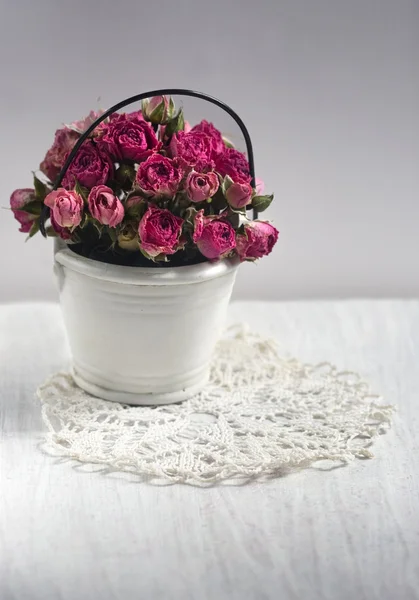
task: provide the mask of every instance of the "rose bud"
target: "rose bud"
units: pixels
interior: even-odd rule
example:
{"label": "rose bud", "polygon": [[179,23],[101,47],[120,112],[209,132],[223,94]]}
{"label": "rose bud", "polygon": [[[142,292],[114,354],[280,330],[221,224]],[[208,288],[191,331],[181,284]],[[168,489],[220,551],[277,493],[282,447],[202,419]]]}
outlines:
{"label": "rose bud", "polygon": [[81,196],[76,191],[69,191],[63,188],[58,188],[47,195],[44,202],[51,210],[53,219],[58,226],[72,228],[78,226],[80,223],[82,218],[84,202]]}
{"label": "rose bud", "polygon": [[14,216],[21,226],[18,230],[27,234],[30,231],[33,221],[37,219],[37,215],[27,213],[24,210],[25,205],[35,201],[35,189],[25,188],[27,189],[18,189],[13,192],[10,198],[10,206]]}
{"label": "rose bud", "polygon": [[146,209],[148,204],[146,199],[140,196],[136,195],[131,195],[125,202],[125,207],[126,213],[129,218],[139,219],[144,213]]}
{"label": "rose bud", "polygon": [[202,202],[212,197],[217,191],[219,187],[219,183],[218,176],[213,172],[203,174],[192,171],[187,177],[185,187],[189,199],[193,202]]}
{"label": "rose bud", "polygon": [[231,207],[236,209],[240,209],[246,206],[251,202],[253,191],[253,189],[249,183],[245,182],[234,182],[226,189],[225,196],[228,203]]}
{"label": "rose bud", "polygon": [[[229,222],[216,217],[203,217],[203,226],[199,236],[196,232],[193,239],[196,243],[199,250],[205,257],[211,260],[222,258],[230,253],[236,247],[235,234],[235,230]],[[199,220],[195,219],[195,232],[199,231],[200,227]]]}
{"label": "rose bud", "polygon": [[241,260],[254,260],[269,254],[277,241],[279,233],[277,229],[269,223],[262,221],[251,221],[244,226],[244,234],[238,234],[236,239],[237,251]]}
{"label": "rose bud", "polygon": [[136,175],[135,168],[131,165],[123,164],[115,171],[115,178],[116,182],[120,185],[122,189],[126,190],[130,190]]}
{"label": "rose bud", "polygon": [[166,255],[173,254],[183,246],[180,238],[184,221],[180,217],[176,217],[172,212],[166,209],[160,209],[154,206],[150,206],[140,221],[138,230],[140,241],[140,247],[149,258],[154,258],[161,254]]}
{"label": "rose bud", "polygon": [[143,100],[142,105],[142,111],[144,118],[154,124],[162,124],[167,123],[167,121],[174,117],[175,111],[175,107],[173,99],[166,96],[156,96],[152,98]]}
{"label": "rose bud", "polygon": [[124,219],[124,208],[121,202],[114,194],[112,189],[104,185],[100,185],[92,188],[88,197],[88,205],[91,215],[100,223],[111,227],[115,227]]}
{"label": "rose bud", "polygon": [[122,230],[117,239],[118,245],[123,249],[129,251],[139,251],[139,240],[138,233],[132,225],[128,224]]}

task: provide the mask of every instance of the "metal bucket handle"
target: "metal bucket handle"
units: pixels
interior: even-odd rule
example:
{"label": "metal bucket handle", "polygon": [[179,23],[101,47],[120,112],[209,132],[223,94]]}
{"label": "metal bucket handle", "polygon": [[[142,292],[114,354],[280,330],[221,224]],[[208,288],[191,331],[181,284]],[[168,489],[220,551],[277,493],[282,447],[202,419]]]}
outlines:
{"label": "metal bucket handle", "polygon": [[[238,125],[245,139],[252,188],[255,187],[255,177],[254,158],[252,144],[249,133],[242,119],[238,116],[236,112],[223,102],[209,95],[191,90],[174,88],[168,88],[143,93],[133,96],[119,102],[110,108],[94,121],[91,125],[81,136],[69,154],[59,174],[54,183],[53,189],[56,190],[60,185],[68,169],[81,146],[97,126],[113,113],[131,104],[151,97],[163,95],[180,95],[200,98],[218,106],[230,115]],[[40,218],[40,230],[43,235],[46,236],[45,222],[49,216],[50,209],[44,205]],[[257,212],[254,208],[253,213],[253,218],[257,218]]]}

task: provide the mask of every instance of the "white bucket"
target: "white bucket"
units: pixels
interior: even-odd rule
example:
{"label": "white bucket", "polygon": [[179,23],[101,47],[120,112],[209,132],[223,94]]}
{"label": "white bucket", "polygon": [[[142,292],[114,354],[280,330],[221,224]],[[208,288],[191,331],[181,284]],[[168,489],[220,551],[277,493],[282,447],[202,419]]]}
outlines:
{"label": "white bucket", "polygon": [[214,263],[207,262],[185,267],[161,268],[146,268],[111,265],[79,256],[58,241],[55,251],[55,270],[59,283],[61,305],[73,358],[73,375],[77,384],[86,391],[103,399],[137,405],[156,405],[182,401],[200,391],[208,381],[210,360],[220,333],[224,326],[227,308],[238,268],[237,259],[222,260]]}

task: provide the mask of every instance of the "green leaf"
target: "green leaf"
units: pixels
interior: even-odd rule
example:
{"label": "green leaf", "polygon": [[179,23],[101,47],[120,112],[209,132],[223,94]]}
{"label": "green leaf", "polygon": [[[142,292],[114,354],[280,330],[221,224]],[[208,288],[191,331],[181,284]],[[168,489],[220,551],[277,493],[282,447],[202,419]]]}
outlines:
{"label": "green leaf", "polygon": [[272,201],[274,196],[272,195],[266,195],[264,196],[254,196],[251,203],[253,208],[259,212],[262,212],[267,209],[270,205]]}
{"label": "green leaf", "polygon": [[49,192],[50,191],[46,184],[43,182],[34,174],[34,184],[35,194],[36,198],[42,202],[43,202],[46,196]]}
{"label": "green leaf", "polygon": [[38,216],[42,213],[43,203],[37,200],[30,202],[23,206],[19,209],[20,211],[25,212],[32,215]]}
{"label": "green leaf", "polygon": [[26,237],[26,241],[33,237],[39,230],[39,220],[35,220],[37,221],[33,221],[32,225],[27,238]]}

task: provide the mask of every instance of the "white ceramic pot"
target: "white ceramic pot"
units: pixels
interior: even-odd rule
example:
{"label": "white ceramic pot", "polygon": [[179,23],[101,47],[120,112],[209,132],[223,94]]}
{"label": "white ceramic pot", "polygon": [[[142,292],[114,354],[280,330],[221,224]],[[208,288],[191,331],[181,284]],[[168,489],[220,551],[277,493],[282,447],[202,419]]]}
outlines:
{"label": "white ceramic pot", "polygon": [[55,248],[55,271],[58,277],[62,310],[73,357],[73,376],[78,385],[89,393],[104,399],[138,405],[153,405],[171,403],[185,400],[203,388],[208,380],[210,359],[224,322],[238,266],[237,260],[224,260],[214,263],[207,262],[186,267],[164,268],[142,268],[111,265],[79,256],[58,241]]}

